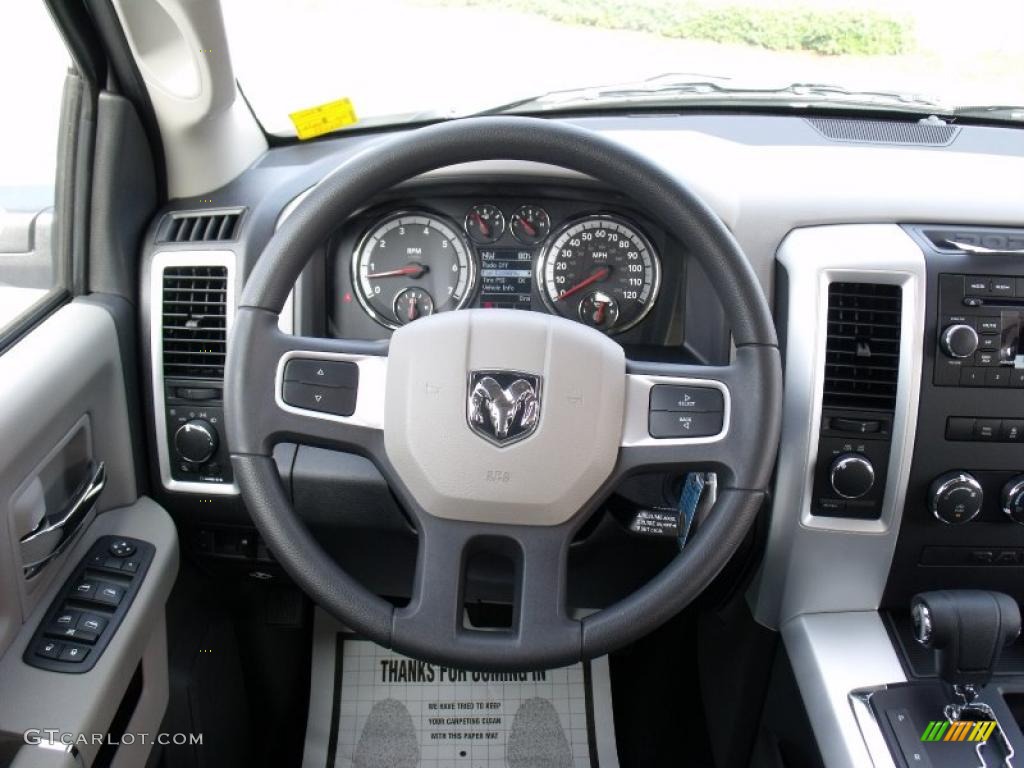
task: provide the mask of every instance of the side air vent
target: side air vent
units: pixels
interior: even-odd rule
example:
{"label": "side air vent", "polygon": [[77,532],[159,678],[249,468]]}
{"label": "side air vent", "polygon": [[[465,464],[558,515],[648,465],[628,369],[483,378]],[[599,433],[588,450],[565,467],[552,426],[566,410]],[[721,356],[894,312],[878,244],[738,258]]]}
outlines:
{"label": "side air vent", "polygon": [[181,266],[165,268],[163,275],[162,319],[163,365],[165,377],[223,378],[227,333],[226,321],[227,309],[227,269],[222,266]]}
{"label": "side air vent", "polygon": [[918,122],[914,123],[830,118],[807,118],[807,122],[819,133],[826,138],[834,142],[904,145],[947,146],[953,142],[960,131],[960,127],[936,123]]}
{"label": "side air vent", "polygon": [[900,286],[865,283],[832,283],[829,288],[828,320],[823,402],[825,406],[846,408],[894,410],[896,399],[900,348],[901,290]]}
{"label": "side air vent", "polygon": [[242,208],[220,211],[200,213],[196,212],[176,213],[166,216],[158,227],[156,242],[163,243],[202,243],[230,241],[237,239],[239,227],[243,212]]}

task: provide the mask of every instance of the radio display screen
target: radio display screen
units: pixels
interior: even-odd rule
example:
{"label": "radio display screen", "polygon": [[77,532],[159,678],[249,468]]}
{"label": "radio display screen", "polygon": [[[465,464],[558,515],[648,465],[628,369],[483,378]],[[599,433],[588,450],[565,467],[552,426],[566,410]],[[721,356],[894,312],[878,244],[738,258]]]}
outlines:
{"label": "radio display screen", "polygon": [[533,251],[529,249],[499,248],[497,249],[480,249],[481,283],[480,308],[530,309],[533,278]]}

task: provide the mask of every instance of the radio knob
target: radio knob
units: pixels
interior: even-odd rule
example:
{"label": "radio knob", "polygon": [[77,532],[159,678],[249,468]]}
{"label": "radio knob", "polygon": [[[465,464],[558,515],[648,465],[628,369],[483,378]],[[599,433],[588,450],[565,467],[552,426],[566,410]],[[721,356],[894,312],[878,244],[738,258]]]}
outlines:
{"label": "radio knob", "polygon": [[174,436],[174,445],[177,452],[182,458],[193,464],[202,464],[209,460],[215,454],[218,444],[218,434],[215,428],[205,420],[199,419],[194,419],[180,426]]}
{"label": "radio knob", "polygon": [[1014,522],[1024,525],[1024,475],[1018,475],[1007,482],[1002,491],[1002,508],[1005,514]]}
{"label": "radio knob", "polygon": [[832,487],[836,494],[845,499],[858,499],[866,495],[874,487],[875,477],[874,467],[869,459],[859,453],[843,453],[832,462],[830,473],[830,480]]}
{"label": "radio knob", "polygon": [[981,486],[973,476],[966,472],[954,471],[940,476],[933,481],[929,490],[929,506],[934,516],[942,522],[949,524],[961,524],[973,520],[981,511],[983,499],[983,491]]}
{"label": "radio knob", "polygon": [[962,359],[971,357],[978,348],[979,340],[977,332],[971,326],[964,324],[954,324],[944,330],[941,337],[941,347],[946,355],[953,358]]}

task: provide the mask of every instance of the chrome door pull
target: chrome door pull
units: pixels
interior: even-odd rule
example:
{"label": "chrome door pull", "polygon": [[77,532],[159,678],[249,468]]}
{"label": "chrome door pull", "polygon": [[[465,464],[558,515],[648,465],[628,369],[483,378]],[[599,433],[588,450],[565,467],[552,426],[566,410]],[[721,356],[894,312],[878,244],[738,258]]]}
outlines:
{"label": "chrome door pull", "polygon": [[1024,255],[1024,249],[1010,249],[990,248],[983,246],[946,239],[946,244],[952,247],[967,253],[991,255],[1001,254],[1006,255]]}
{"label": "chrome door pull", "polygon": [[21,538],[20,545],[23,568],[26,578],[33,576],[41,570],[49,561],[58,556],[75,537],[105,486],[106,480],[105,464],[101,462],[92,466],[86,479],[74,492],[66,507],[58,514],[44,517],[33,531]]}

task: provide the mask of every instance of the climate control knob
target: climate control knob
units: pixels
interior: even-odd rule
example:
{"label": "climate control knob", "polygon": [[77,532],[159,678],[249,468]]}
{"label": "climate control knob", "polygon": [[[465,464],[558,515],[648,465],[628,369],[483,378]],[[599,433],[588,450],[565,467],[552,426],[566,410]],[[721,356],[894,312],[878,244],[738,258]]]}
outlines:
{"label": "climate control knob", "polygon": [[1001,502],[1004,513],[1012,520],[1017,523],[1024,525],[1024,475],[1019,475],[1010,479],[1004,487],[1002,493]]}
{"label": "climate control knob", "polygon": [[202,464],[212,458],[218,446],[218,434],[215,428],[207,421],[200,419],[193,419],[180,426],[174,434],[174,446],[180,457],[193,464]]}
{"label": "climate control knob", "polygon": [[974,519],[981,511],[983,499],[983,489],[974,477],[967,472],[953,471],[937,477],[931,485],[929,492],[929,506],[934,516],[942,522],[949,524],[962,524]]}
{"label": "climate control knob", "polygon": [[977,349],[979,344],[979,337],[974,328],[965,324],[954,324],[946,328],[941,334],[941,347],[946,355],[953,358],[962,359],[971,357]]}
{"label": "climate control knob", "polygon": [[874,486],[875,478],[874,468],[870,460],[861,454],[855,453],[844,453],[837,457],[832,463],[830,471],[830,480],[832,488],[838,496],[847,499],[859,499],[866,495]]}

